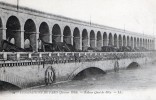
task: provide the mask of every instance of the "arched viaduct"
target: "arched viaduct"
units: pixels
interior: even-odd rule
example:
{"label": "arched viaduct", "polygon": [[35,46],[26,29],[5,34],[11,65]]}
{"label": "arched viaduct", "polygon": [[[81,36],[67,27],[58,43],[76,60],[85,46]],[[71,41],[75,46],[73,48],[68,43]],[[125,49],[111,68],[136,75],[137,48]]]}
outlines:
{"label": "arched viaduct", "polygon": [[[140,34],[115,28],[96,24],[73,19],[55,15],[50,14],[38,11],[29,8],[21,7],[17,8],[16,6],[0,2],[0,40],[4,39],[22,48],[28,48],[32,45],[33,51],[37,51],[42,48],[42,41],[50,43],[57,42],[65,42],[68,44],[72,44],[77,50],[81,50],[85,51],[89,47],[95,48],[100,50],[102,46],[107,46],[109,45],[118,47],[125,46],[131,46],[132,48],[139,47],[144,47],[150,50],[154,50],[154,37],[149,36]],[[37,85],[45,83],[45,80],[47,76],[45,73],[48,71],[53,71],[54,77],[50,77],[56,82],[65,81],[73,79],[76,75],[86,69],[91,68],[96,68],[102,70],[102,71],[113,70],[116,60],[119,64],[119,68],[124,68],[134,63],[141,65],[153,61],[155,57],[152,58],[153,52],[120,52],[99,52],[99,56],[97,51],[92,53],[96,55],[91,55],[90,56],[91,52],[75,52],[70,53],[62,52],[64,53],[43,52],[23,52],[17,53],[13,52],[0,52],[0,69],[0,82],[2,81],[10,83],[22,88],[24,87]],[[117,57],[112,55],[121,55],[120,59],[114,58]],[[74,58],[76,53],[79,55],[75,60],[70,58]],[[121,58],[127,54],[129,57]],[[78,59],[82,57],[81,61],[77,61],[76,59]],[[0,50],[1,48],[1,41],[0,43]],[[11,57],[16,59],[10,59]],[[113,59],[110,57],[113,56]],[[84,55],[80,55],[84,53]],[[44,60],[47,59],[47,61]]]}
{"label": "arched viaduct", "polygon": [[51,43],[54,41],[61,42],[65,42],[69,44],[72,44],[77,50],[81,50],[85,51],[88,47],[96,48],[100,50],[102,46],[106,46],[110,45],[118,47],[123,46],[131,46],[132,48],[139,47],[144,47],[150,50],[154,50],[154,38],[146,35],[141,34],[114,28],[100,25],[96,24],[91,24],[87,22],[82,21],[64,17],[50,14],[34,10],[29,8],[21,7],[17,8],[16,6],[4,3],[0,3],[0,40],[5,39],[11,42],[22,48],[27,48],[32,45],[33,51],[37,51],[42,48],[42,44],[41,40],[45,42]]}

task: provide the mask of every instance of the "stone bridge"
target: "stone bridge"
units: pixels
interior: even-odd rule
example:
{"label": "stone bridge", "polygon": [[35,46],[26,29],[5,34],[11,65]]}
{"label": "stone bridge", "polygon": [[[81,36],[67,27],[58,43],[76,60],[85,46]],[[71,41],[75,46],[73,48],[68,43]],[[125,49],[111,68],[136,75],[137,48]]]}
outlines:
{"label": "stone bridge", "polygon": [[[43,54],[39,55],[41,59],[36,58],[29,60],[17,60],[11,61],[13,60],[2,61],[0,61],[4,63],[0,63],[0,80],[1,82],[5,82],[11,84],[20,88],[24,88],[34,86],[46,84],[52,84],[67,81],[74,79],[77,75],[84,71],[87,71],[87,73],[90,73],[90,71],[95,72],[100,70],[101,72],[106,73],[110,70],[119,70],[115,68],[123,69],[121,68],[134,67],[141,66],[147,63],[149,63],[155,60],[155,57],[153,52],[126,52],[128,53],[120,52],[117,53],[113,52],[102,53],[102,52],[97,53],[93,52],[93,53],[86,52],[82,52],[80,53],[52,53],[54,54],[48,53],[52,55],[54,55],[53,56],[49,58],[45,57],[44,59]],[[30,54],[32,59],[34,55],[35,54]],[[22,53],[18,53],[20,59],[20,57]],[[9,57],[9,54],[7,54],[7,57]],[[55,54],[56,56],[55,58],[54,56]]]}

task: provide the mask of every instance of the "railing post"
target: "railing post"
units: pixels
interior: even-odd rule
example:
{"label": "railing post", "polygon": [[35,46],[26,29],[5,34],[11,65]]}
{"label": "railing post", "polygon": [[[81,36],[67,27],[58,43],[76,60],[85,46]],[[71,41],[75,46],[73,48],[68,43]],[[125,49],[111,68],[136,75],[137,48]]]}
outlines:
{"label": "railing post", "polygon": [[49,54],[48,54],[50,58],[52,56],[50,52]]}
{"label": "railing post", "polygon": [[16,53],[17,56],[17,60],[20,60],[20,53]]}
{"label": "railing post", "polygon": [[42,58],[42,53],[39,53],[39,58]]}
{"label": "railing post", "polygon": [[4,60],[7,60],[7,52],[4,52],[3,55]]}
{"label": "railing post", "polygon": [[29,60],[31,57],[31,53],[29,53],[28,56]]}

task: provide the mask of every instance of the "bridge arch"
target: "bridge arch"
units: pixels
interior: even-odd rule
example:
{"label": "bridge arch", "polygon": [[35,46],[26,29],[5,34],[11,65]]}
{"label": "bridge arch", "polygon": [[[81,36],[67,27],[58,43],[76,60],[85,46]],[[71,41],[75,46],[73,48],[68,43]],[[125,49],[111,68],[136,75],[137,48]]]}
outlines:
{"label": "bridge arch", "polygon": [[132,62],[127,66],[128,70],[130,68],[135,68],[140,67],[140,64],[136,62]]}
{"label": "bridge arch", "polygon": [[126,36],[124,34],[123,39],[123,46],[126,46]]}
{"label": "bridge arch", "polygon": [[[3,23],[1,17],[0,18],[0,30],[1,28],[0,33],[0,40],[1,41],[2,41],[3,37],[3,30],[2,32],[3,27]],[[1,48],[2,50],[1,46],[2,48],[1,42],[0,41],[0,44],[0,51],[2,51]]]}
{"label": "bridge arch", "polygon": [[107,39],[108,41],[107,37],[107,33],[105,32],[104,31],[103,38],[103,45],[106,46],[107,46],[107,41],[108,43]]}
{"label": "bridge arch", "polygon": [[115,32],[114,37],[114,46],[117,47],[118,42],[117,35]]}
{"label": "bridge arch", "polygon": [[112,33],[109,33],[109,41],[108,45],[111,45],[112,47],[113,43],[113,38]]}
{"label": "bridge arch", "polygon": [[131,36],[131,45],[132,49],[134,46],[133,36],[132,38]]}
{"label": "bridge arch", "polygon": [[78,28],[77,27],[74,29],[73,36],[73,45],[75,49],[76,50],[80,50],[80,32]]}
{"label": "bridge arch", "polygon": [[151,38],[149,41],[149,50],[151,50]]}
{"label": "bridge arch", "polygon": [[128,35],[127,38],[127,46],[130,46],[130,40]]}
{"label": "bridge arch", "polygon": [[45,42],[49,43],[50,41],[49,35],[50,37],[49,27],[47,23],[46,22],[42,22],[39,27],[39,39],[40,41],[38,45],[39,49],[39,51],[43,51],[43,42]]}
{"label": "bridge arch", "polygon": [[101,69],[102,68],[94,67],[89,67],[87,68],[75,71],[73,74],[71,79],[74,80],[80,80],[86,77],[87,77],[99,74],[104,74],[107,72]]}
{"label": "bridge arch", "polygon": [[145,39],[145,47],[147,50],[147,39]]}
{"label": "bridge arch", "polygon": [[[0,28],[3,28],[3,22],[1,16],[0,17]],[[1,33],[3,31],[1,30],[0,30]]]}
{"label": "bridge arch", "polygon": [[46,22],[42,22],[40,25],[39,30],[40,34],[39,35],[40,40],[41,40],[48,43],[50,42],[49,35],[50,37],[49,26]]}
{"label": "bridge arch", "polygon": [[95,42],[96,38],[95,40],[95,32],[92,30],[91,29],[90,36],[90,46],[91,48],[95,48],[96,47]]}
{"label": "bridge arch", "polygon": [[71,41],[72,36],[71,35],[71,30],[69,26],[65,26],[63,33],[63,41],[67,43],[68,44],[72,44]]}
{"label": "bridge arch", "polygon": [[151,41],[151,49],[152,51],[154,47],[154,43],[152,39]]}
{"label": "bridge arch", "polygon": [[88,49],[88,33],[86,29],[83,29],[82,34],[82,50],[85,51]]}
{"label": "bridge arch", "polygon": [[143,46],[145,49],[145,39],[143,39]]}
{"label": "bridge arch", "polygon": [[140,42],[138,37],[137,40],[137,47],[140,47],[140,44],[139,46]]}
{"label": "bridge arch", "polygon": [[[37,39],[36,34],[36,26],[35,22],[31,19],[27,19],[24,25],[24,37],[25,41],[27,39],[29,39],[31,47],[32,47],[34,51],[36,47],[35,47],[37,43],[35,42],[37,42],[36,39],[37,41],[36,37]],[[26,48],[26,45],[24,45],[24,48]]]}
{"label": "bridge arch", "polygon": [[141,37],[140,40],[140,47],[143,47],[143,42]]}
{"label": "bridge arch", "polygon": [[119,47],[122,47],[122,37],[123,36],[119,35]]}
{"label": "bridge arch", "polygon": [[150,40],[148,38],[148,50],[149,48]]}
{"label": "bridge arch", "polygon": [[137,41],[135,36],[134,38],[134,47],[135,49],[137,45]]}
{"label": "bridge arch", "polygon": [[9,42],[13,37],[15,40],[15,45],[18,45],[16,46],[21,47],[21,25],[19,19],[15,16],[10,16],[7,21],[6,26],[7,30],[6,31],[6,37]]}
{"label": "bridge arch", "polygon": [[152,50],[152,40],[150,40],[150,50]]}
{"label": "bridge arch", "polygon": [[52,41],[55,42],[61,42],[61,29],[59,25],[57,24],[55,24],[52,29]]}
{"label": "bridge arch", "polygon": [[154,51],[155,47],[155,40],[152,40],[152,48]]}
{"label": "bridge arch", "polygon": [[148,48],[148,38],[147,41],[147,45],[146,43],[147,46],[147,50]]}
{"label": "bridge arch", "polygon": [[4,91],[7,90],[7,91],[10,90],[20,90],[22,88],[18,86],[8,82],[0,81],[1,85],[0,86],[0,90]]}
{"label": "bridge arch", "polygon": [[101,50],[102,44],[102,39],[101,32],[99,30],[97,33],[97,49],[100,50]]}

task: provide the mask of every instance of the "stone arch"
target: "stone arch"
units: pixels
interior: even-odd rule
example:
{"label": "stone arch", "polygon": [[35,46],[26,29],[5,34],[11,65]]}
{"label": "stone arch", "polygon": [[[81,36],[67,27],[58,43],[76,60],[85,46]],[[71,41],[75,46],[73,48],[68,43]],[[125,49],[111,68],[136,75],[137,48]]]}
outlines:
{"label": "stone arch", "polygon": [[102,44],[102,39],[101,32],[99,30],[97,33],[97,49],[100,50],[101,50]]}
{"label": "stone arch", "polygon": [[18,90],[23,89],[21,87],[17,85],[10,82],[5,81],[1,81],[1,87],[0,87],[2,92],[3,91],[10,90],[8,91],[12,90],[15,91],[13,90]]}
{"label": "stone arch", "polygon": [[95,40],[95,32],[92,30],[91,29],[90,36],[90,46],[91,48],[95,48],[96,47],[95,42],[96,38]]}
{"label": "stone arch", "polygon": [[[36,31],[36,26],[35,22],[31,19],[27,19],[24,26],[24,32],[25,30],[24,35],[24,39],[26,39],[24,40],[29,39],[30,43],[30,47],[32,48],[28,48],[32,50],[30,51],[34,51],[38,48],[36,48],[37,41],[38,43],[36,35],[37,34]],[[27,45],[24,45],[24,48],[27,48],[25,46]]]}
{"label": "stone arch", "polygon": [[128,35],[127,38],[127,46],[130,46],[130,39]]}
{"label": "stone arch", "polygon": [[69,26],[65,26],[63,33],[63,41],[68,44],[72,44],[71,41],[72,36],[71,35],[71,30]]}
{"label": "stone arch", "polygon": [[140,64],[136,62],[134,62],[130,63],[127,67],[128,69],[132,68],[136,68],[140,66]]}
{"label": "stone arch", "polygon": [[143,39],[143,47],[146,48],[145,45],[145,39]]}
{"label": "stone arch", "polygon": [[71,78],[73,80],[80,80],[86,77],[92,75],[101,74],[105,74],[107,73],[103,70],[97,67],[90,67],[88,68],[79,70],[75,72]]}
{"label": "stone arch", "polygon": [[112,33],[109,33],[109,41],[108,45],[112,46],[113,44],[113,38]]}
{"label": "stone arch", "polygon": [[78,28],[77,27],[74,29],[73,36],[73,45],[75,49],[75,50],[79,50],[80,48],[80,32]]}
{"label": "stone arch", "polygon": [[50,37],[49,27],[47,23],[46,22],[42,22],[39,27],[39,45],[38,43],[39,47],[39,51],[45,51],[43,47],[43,42],[49,43],[50,41],[49,35]]}
{"label": "stone arch", "polygon": [[46,22],[42,22],[40,25],[39,30],[40,35],[39,33],[39,39],[43,41],[44,42],[50,43],[48,42],[50,42],[49,35],[50,37],[49,27],[47,23]]}
{"label": "stone arch", "polygon": [[123,39],[123,46],[126,46],[126,36],[124,34]]}
{"label": "stone arch", "polygon": [[15,40],[15,45],[19,47],[21,47],[21,25],[19,19],[15,16],[10,16],[7,21],[6,26],[7,30],[6,31],[6,37],[9,42],[13,37]]}
{"label": "stone arch", "polygon": [[153,46],[153,41],[151,39],[150,46],[150,50],[152,50]]}
{"label": "stone arch", "polygon": [[104,31],[103,38],[103,45],[106,46],[107,46],[107,41],[108,43],[107,39],[108,41],[107,37],[107,33],[105,32]]}
{"label": "stone arch", "polygon": [[61,29],[59,25],[57,24],[55,24],[52,29],[52,38],[53,42],[61,42]]}
{"label": "stone arch", "polygon": [[148,40],[147,47],[149,50],[149,46],[150,42],[148,38]]}
{"label": "stone arch", "polygon": [[140,39],[140,47],[142,47],[143,42],[141,37]]}
{"label": "stone arch", "polygon": [[132,38],[131,36],[131,45],[132,49],[134,46],[133,36]]}
{"label": "stone arch", "polygon": [[3,33],[2,28],[3,30],[3,25],[1,17],[0,18],[0,51],[2,51],[2,47],[1,42],[3,38]]}
{"label": "stone arch", "polygon": [[155,40],[152,40],[152,50],[156,49],[155,48]]}
{"label": "stone arch", "polygon": [[137,41],[135,36],[134,38],[134,47],[135,49],[137,45]]}
{"label": "stone arch", "polygon": [[82,50],[85,51],[88,49],[88,33],[86,29],[83,29],[82,34]]}
{"label": "stone arch", "polygon": [[151,38],[149,41],[149,48],[151,51]]}
{"label": "stone arch", "polygon": [[122,37],[123,36],[119,35],[119,47],[122,47]]}
{"label": "stone arch", "polygon": [[139,42],[139,38],[137,38],[137,47],[140,47],[139,43],[140,44]]}
{"label": "stone arch", "polygon": [[145,47],[147,50],[147,39],[145,39]]}
{"label": "stone arch", "polygon": [[114,45],[116,48],[118,44],[117,35],[118,34],[114,34]]}

